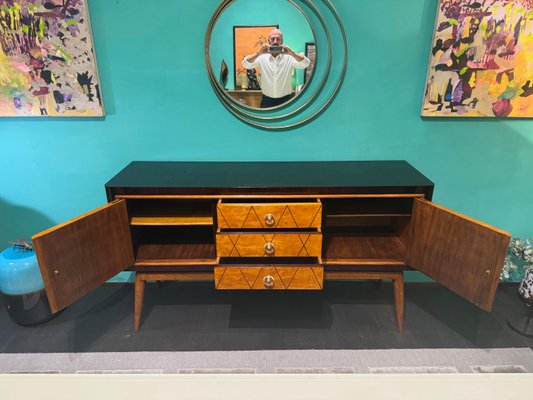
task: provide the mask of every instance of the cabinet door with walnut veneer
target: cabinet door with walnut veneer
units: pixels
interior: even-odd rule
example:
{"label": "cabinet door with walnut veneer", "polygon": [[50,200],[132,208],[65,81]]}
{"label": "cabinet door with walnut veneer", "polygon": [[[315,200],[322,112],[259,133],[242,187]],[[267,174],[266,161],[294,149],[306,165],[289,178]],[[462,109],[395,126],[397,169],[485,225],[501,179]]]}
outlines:
{"label": "cabinet door with walnut veneer", "polygon": [[36,235],[32,237],[52,312],[56,312],[64,308],[99,286],[118,273],[133,265],[134,261],[128,216],[124,200],[118,200],[72,220],[59,225]]}
{"label": "cabinet door with walnut veneer", "polygon": [[508,233],[422,199],[415,199],[413,206],[413,213],[410,225],[406,234],[406,264],[424,273],[433,279],[486,311],[491,310],[510,237]]}

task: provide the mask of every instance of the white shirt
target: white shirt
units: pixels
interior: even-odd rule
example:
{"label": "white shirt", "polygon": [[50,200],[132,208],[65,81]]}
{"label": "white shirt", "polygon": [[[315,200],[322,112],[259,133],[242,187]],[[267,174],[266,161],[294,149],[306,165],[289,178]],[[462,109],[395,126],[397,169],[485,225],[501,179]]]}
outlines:
{"label": "white shirt", "polygon": [[265,53],[258,56],[255,61],[251,63],[243,58],[242,65],[245,69],[249,69],[257,67],[261,68],[261,88],[264,95],[273,98],[279,98],[293,93],[292,84],[292,73],[294,68],[305,68],[310,65],[310,60],[306,57],[302,55],[305,59],[298,61],[289,54],[280,53],[277,57],[273,57],[271,53]]}

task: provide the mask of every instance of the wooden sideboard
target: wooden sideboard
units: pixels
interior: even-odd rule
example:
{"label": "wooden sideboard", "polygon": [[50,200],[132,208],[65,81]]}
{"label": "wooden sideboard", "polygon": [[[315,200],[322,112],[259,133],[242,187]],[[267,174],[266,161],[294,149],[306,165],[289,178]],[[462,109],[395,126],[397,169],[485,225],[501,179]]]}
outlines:
{"label": "wooden sideboard", "polygon": [[412,269],[420,271],[487,311],[491,309],[510,237],[507,233],[432,203],[433,183],[405,161],[355,161],[351,162],[132,162],[109,181],[105,186],[109,204],[34,236],[33,240],[52,312],[59,311],[121,271],[136,271],[134,331],[140,328],[145,282],[149,280],[211,280],[218,290],[321,290],[330,279],[392,279],[398,329],[403,330],[404,301],[403,296],[403,271]]}

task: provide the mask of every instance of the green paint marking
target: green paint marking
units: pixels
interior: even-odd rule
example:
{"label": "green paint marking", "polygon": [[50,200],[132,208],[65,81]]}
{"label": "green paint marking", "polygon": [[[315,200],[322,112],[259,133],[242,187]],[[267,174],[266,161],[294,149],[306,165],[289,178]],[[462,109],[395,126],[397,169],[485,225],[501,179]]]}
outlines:
{"label": "green paint marking", "polygon": [[456,53],[455,53],[457,57],[459,57],[464,54],[467,50],[471,48],[471,45],[467,45],[464,49],[461,50]]}
{"label": "green paint marking", "polygon": [[22,25],[22,32],[27,34],[29,31],[29,29],[28,25]]}
{"label": "green paint marking", "polygon": [[458,20],[454,19],[448,19],[448,22],[452,25],[457,25],[459,24]]}
{"label": "green paint marking", "polygon": [[463,67],[465,68],[462,68],[459,72],[460,75],[464,75],[468,70],[469,68],[467,67]]}
{"label": "green paint marking", "polygon": [[502,99],[506,99],[510,100],[517,96],[517,89],[509,86],[505,88],[505,91],[498,97]]}
{"label": "green paint marking", "polygon": [[57,50],[64,56],[67,61],[72,61],[72,55],[71,55],[63,49],[58,46],[54,46],[56,50]]}
{"label": "green paint marking", "polygon": [[68,21],[67,19],[67,25],[71,26],[76,25],[77,25],[77,21],[73,19],[69,19]]}

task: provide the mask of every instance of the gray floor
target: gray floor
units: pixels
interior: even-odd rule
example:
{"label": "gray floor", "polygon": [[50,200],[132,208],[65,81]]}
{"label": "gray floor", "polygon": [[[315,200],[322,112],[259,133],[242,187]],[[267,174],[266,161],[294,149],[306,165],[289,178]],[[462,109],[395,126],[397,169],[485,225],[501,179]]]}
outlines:
{"label": "gray floor", "polygon": [[352,374],[356,373],[377,374],[405,374],[422,373],[426,374],[475,373],[533,373],[533,351],[529,348],[507,348],[505,349],[398,349],[376,350],[290,350],[234,351],[173,352],[119,352],[75,353],[34,353],[0,354],[0,374],[10,373],[85,374],[244,374],[280,374]]}
{"label": "gray floor", "polygon": [[517,297],[517,286],[512,284],[500,285],[492,313],[481,310],[439,285],[424,283],[406,284],[405,332],[397,332],[390,284],[384,283],[381,288],[373,282],[327,282],[324,292],[263,292],[215,291],[210,283],[181,283],[167,282],[158,287],[154,284],[147,285],[141,330],[137,334],[133,332],[133,286],[129,284],[106,284],[69,307],[51,321],[32,327],[22,327],[12,321],[3,307],[0,311],[0,353],[50,353],[117,352],[184,352],[221,351],[297,350],[440,349],[474,349],[533,348],[533,340],[517,334],[507,326],[506,317],[525,312],[525,307]]}

